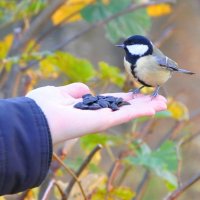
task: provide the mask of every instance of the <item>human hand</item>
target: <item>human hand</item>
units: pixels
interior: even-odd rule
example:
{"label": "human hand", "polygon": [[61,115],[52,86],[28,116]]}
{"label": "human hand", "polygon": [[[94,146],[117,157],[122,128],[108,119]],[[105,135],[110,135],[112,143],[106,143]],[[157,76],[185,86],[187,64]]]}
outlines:
{"label": "human hand", "polygon": [[111,95],[117,97],[122,97],[126,101],[130,102],[130,105],[123,106],[118,110],[113,112],[110,108],[105,108],[98,110],[83,110],[77,109],[72,106],[78,102],[83,100],[81,98],[84,94],[91,93],[91,92],[87,86],[82,83],[74,83],[68,85],[59,87],[49,86],[43,87],[30,91],[26,96],[34,100],[43,111],[47,119],[52,137],[53,144],[74,138],[82,136],[89,133],[93,133],[105,130],[111,127],[125,123],[135,118],[143,116],[149,116],[153,115],[158,111],[165,110],[167,106],[166,105],[166,100],[163,96],[158,96],[152,100],[150,96],[140,95],[133,99],[132,93],[122,93],[100,94],[103,95]]}

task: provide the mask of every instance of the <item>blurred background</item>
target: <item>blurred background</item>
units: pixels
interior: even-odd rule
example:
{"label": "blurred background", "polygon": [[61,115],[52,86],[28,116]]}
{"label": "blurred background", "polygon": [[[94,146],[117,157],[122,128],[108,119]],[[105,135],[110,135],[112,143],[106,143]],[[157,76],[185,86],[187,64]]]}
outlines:
{"label": "blurred background", "polygon": [[[95,94],[110,92],[126,92],[139,85],[127,78],[123,65],[124,52],[114,46],[130,36],[136,34],[146,35],[169,57],[178,62],[180,66],[196,73],[193,77],[180,74],[175,74],[161,90],[161,94],[168,98],[168,110],[158,113],[152,118],[140,118],[122,126],[116,127],[106,132],[89,135],[77,140],[69,141],[54,148],[53,160],[49,174],[42,186],[19,194],[0,197],[0,199],[24,199],[28,200],[39,199],[81,199],[97,200],[101,199],[114,200],[171,200],[175,199],[186,200],[190,199],[198,200],[200,193],[200,142],[199,138],[200,128],[199,122],[200,112],[200,95],[198,89],[200,82],[200,63],[199,59],[200,45],[200,0],[157,0],[153,1],[147,0],[48,0],[0,0],[0,98],[7,98],[25,95],[29,91],[40,86],[53,85],[57,86],[74,82],[85,82]],[[151,93],[152,89],[144,89],[143,93],[147,94]],[[97,145],[102,144],[102,149]]]}

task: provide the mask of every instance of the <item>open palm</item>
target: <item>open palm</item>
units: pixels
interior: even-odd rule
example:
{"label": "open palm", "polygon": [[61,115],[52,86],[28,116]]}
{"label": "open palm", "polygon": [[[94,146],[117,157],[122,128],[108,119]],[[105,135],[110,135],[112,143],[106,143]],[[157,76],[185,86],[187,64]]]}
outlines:
{"label": "open palm", "polygon": [[129,121],[135,118],[143,116],[150,116],[155,114],[155,112],[160,111],[166,109],[166,100],[163,96],[159,96],[152,100],[150,96],[140,95],[133,99],[132,93],[120,93],[100,94],[103,95],[111,95],[117,97],[122,97],[126,101],[130,102],[130,105],[123,106],[117,111],[113,112],[110,108],[105,108],[98,110],[81,110],[74,108],[74,104],[82,100],[82,95],[86,94],[91,92],[87,86],[81,83],[75,83],[64,86],[58,87],[49,86],[36,89],[28,93],[26,97],[33,98],[43,111],[47,119],[50,129],[52,136],[53,142],[54,144],[62,141],[70,139],[79,137],[86,134],[91,133],[102,131],[109,128]]}

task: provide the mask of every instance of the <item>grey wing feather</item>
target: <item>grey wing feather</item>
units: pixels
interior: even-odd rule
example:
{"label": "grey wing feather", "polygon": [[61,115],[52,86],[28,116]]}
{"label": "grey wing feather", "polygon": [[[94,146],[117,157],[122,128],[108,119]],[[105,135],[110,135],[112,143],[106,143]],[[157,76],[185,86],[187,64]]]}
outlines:
{"label": "grey wing feather", "polygon": [[179,70],[178,65],[177,63],[165,56],[166,57],[161,57],[155,56],[155,58],[157,62],[160,66],[168,69],[172,71],[177,71]]}
{"label": "grey wing feather", "polygon": [[196,74],[192,72],[184,69],[181,69],[179,68],[177,63],[166,56],[157,48],[153,45],[153,55],[155,58],[158,64],[162,67],[171,71],[182,72],[180,73],[191,74],[189,75]]}
{"label": "grey wing feather", "polygon": [[179,70],[178,65],[177,63],[166,56],[160,51],[157,47],[153,46],[154,51],[153,55],[160,66],[168,69],[172,71],[177,71]]}

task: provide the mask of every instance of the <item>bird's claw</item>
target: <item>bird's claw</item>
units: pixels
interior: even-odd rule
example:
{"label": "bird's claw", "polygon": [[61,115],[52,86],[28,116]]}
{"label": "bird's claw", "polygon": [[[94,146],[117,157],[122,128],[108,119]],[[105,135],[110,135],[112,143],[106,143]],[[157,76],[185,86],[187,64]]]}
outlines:
{"label": "bird's claw", "polygon": [[157,86],[155,90],[152,94],[151,96],[151,100],[152,100],[158,96],[158,91],[159,93],[160,86]]}
{"label": "bird's claw", "polygon": [[131,92],[134,94],[139,94],[140,92],[140,88],[135,88],[137,89],[132,89],[128,91]]}
{"label": "bird's claw", "polygon": [[141,86],[140,88],[132,89],[128,92],[132,92],[133,96],[133,99],[135,95],[140,94],[141,89],[145,86]]}

